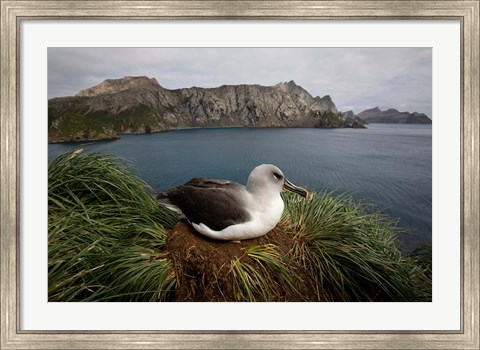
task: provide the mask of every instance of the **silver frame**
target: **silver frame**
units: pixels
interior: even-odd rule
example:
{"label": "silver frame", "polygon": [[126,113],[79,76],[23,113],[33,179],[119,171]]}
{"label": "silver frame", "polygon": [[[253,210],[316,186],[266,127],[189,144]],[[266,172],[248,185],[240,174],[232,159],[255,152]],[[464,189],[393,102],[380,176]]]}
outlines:
{"label": "silver frame", "polygon": [[[479,230],[480,215],[479,196],[479,133],[480,129],[479,38],[479,0],[469,1],[454,0],[410,1],[406,0],[382,1],[200,1],[8,1],[1,0],[1,40],[0,133],[1,137],[0,220],[1,283],[0,296],[0,349],[111,349],[115,348],[130,349],[202,349],[235,348],[288,349],[292,348],[313,349],[340,348],[351,349],[480,349],[479,322],[480,307],[479,286],[480,269]],[[78,332],[44,331],[23,331],[19,329],[19,184],[20,175],[19,156],[19,24],[22,19],[49,19],[53,18],[70,19],[253,19],[344,19],[352,20],[373,19],[458,19],[461,23],[461,97],[462,119],[461,152],[461,270],[462,314],[460,331],[412,331],[390,332],[368,331],[344,332],[316,331],[303,332],[291,331],[273,331],[257,332],[241,331],[219,332],[204,331],[200,332],[144,331],[137,332],[105,331]]]}

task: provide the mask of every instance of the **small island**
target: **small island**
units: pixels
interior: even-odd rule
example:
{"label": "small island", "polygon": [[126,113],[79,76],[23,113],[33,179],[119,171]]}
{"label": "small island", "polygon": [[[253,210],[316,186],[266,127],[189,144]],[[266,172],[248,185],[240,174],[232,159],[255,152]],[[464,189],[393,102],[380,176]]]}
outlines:
{"label": "small island", "polygon": [[415,112],[411,113],[407,112],[399,112],[398,110],[391,108],[387,110],[383,111],[376,107],[374,108],[365,110],[357,115],[366,123],[377,123],[400,124],[432,124],[432,120],[426,115],[422,113]]}

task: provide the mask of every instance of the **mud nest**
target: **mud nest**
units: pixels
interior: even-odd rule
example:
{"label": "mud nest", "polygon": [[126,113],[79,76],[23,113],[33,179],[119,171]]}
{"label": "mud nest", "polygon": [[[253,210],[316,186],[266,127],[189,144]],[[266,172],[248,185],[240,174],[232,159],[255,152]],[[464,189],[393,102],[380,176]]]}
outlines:
{"label": "mud nest", "polygon": [[238,242],[221,241],[213,240],[199,234],[187,222],[182,220],[173,229],[168,235],[165,250],[172,263],[176,277],[176,286],[172,301],[196,301],[200,302],[211,301],[217,302],[228,301],[295,301],[318,300],[318,295],[311,286],[307,272],[298,266],[294,267],[288,264],[288,258],[294,245],[294,237],[277,227],[262,237]]}

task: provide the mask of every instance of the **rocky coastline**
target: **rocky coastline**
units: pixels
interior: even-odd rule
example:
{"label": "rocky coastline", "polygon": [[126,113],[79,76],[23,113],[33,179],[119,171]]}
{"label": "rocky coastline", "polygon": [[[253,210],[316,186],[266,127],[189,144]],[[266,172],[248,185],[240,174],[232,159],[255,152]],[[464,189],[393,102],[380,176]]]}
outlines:
{"label": "rocky coastline", "polygon": [[304,89],[293,81],[281,83],[272,86],[250,85],[225,85],[214,88],[204,88],[194,87],[172,90],[164,88],[153,78],[143,77],[125,77],[120,79],[108,79],[97,85],[81,91],[74,96],[53,98],[48,101],[49,135],[49,142],[89,141],[115,139],[122,134],[135,134],[152,133],[193,127],[200,128],[225,127],[267,127],[344,128],[364,128],[362,120],[352,113],[343,113],[339,111],[329,95],[314,97]]}
{"label": "rocky coastline", "polygon": [[431,124],[431,119],[422,113],[399,112],[395,109],[381,110],[377,107],[356,114],[352,111],[340,112],[329,95],[315,97],[293,81],[279,83],[273,86],[251,85],[224,85],[212,88],[192,87],[172,90],[162,87],[155,78],[127,76],[119,79],[108,79],[95,86],[80,91],[74,96],[51,98],[48,102],[48,143],[101,141],[118,139],[122,134],[143,134],[190,128],[273,128],[365,128],[366,123]]}

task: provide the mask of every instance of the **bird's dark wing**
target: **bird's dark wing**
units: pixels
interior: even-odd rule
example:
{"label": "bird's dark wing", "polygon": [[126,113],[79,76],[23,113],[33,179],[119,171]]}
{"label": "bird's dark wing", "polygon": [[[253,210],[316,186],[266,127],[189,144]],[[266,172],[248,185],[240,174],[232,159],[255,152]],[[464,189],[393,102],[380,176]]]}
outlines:
{"label": "bird's dark wing", "polygon": [[235,189],[243,189],[242,185],[232,182],[224,180],[198,179],[192,179],[191,181],[165,193],[170,201],[179,208],[183,212],[190,222],[198,224],[203,223],[213,230],[218,231],[232,225],[244,222],[250,220],[250,214],[242,207],[242,203],[233,194]]}
{"label": "bird's dark wing", "polygon": [[227,191],[237,188],[243,188],[243,186],[235,182],[233,182],[228,180],[216,179],[198,178],[194,178],[190,180],[190,181],[183,185],[184,186],[193,186],[199,188],[212,188],[223,189]]}

